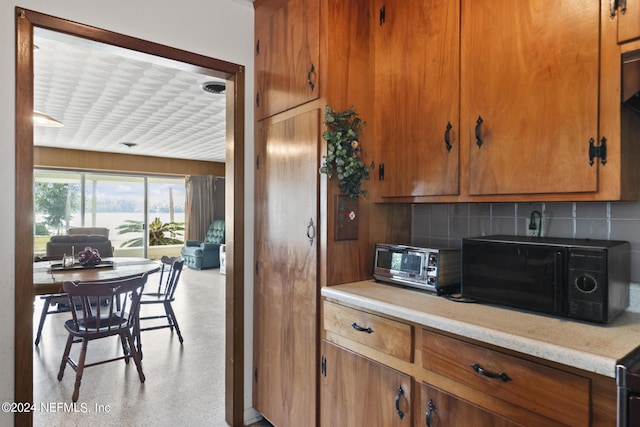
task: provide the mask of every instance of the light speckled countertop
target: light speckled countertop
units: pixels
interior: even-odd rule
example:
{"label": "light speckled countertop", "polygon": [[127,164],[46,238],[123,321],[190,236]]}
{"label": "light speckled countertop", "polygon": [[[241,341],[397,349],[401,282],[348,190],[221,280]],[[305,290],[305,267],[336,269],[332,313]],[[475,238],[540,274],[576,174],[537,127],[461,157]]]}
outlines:
{"label": "light speckled countertop", "polygon": [[537,357],[610,377],[615,377],[615,366],[619,360],[640,346],[640,313],[626,312],[607,325],[603,325],[559,318],[484,304],[456,302],[422,291],[383,284],[371,280],[321,288],[321,296],[408,321]]}

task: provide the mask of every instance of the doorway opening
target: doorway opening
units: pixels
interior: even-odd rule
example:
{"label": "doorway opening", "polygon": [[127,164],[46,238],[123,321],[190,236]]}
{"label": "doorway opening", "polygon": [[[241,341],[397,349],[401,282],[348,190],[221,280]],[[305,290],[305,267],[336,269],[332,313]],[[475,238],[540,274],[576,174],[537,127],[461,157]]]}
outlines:
{"label": "doorway opening", "polygon": [[[244,190],[244,98],[245,82],[244,67],[224,61],[195,54],[166,46],[73,22],[17,7],[16,12],[16,202],[16,212],[33,212],[33,186],[34,147],[33,114],[34,85],[33,68],[34,54],[33,31],[35,27],[60,32],[178,62],[190,68],[207,72],[226,81],[226,157],[225,180],[226,190],[225,210],[227,237],[226,249],[225,306],[225,420],[232,426],[243,425],[243,292]],[[33,402],[33,303],[34,299],[33,278],[33,237],[34,223],[32,215],[16,215],[15,232],[15,401]],[[33,422],[30,413],[16,414],[15,425],[29,425]]]}

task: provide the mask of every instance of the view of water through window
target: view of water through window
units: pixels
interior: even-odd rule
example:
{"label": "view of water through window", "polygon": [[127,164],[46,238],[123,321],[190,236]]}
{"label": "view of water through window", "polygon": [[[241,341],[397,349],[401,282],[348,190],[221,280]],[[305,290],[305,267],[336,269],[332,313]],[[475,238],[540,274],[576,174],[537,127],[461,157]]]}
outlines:
{"label": "view of water through window", "polygon": [[44,253],[47,242],[52,235],[66,234],[69,227],[105,227],[109,229],[109,238],[112,242],[116,255],[120,247],[122,254],[133,256],[142,256],[144,246],[178,244],[182,242],[185,217],[185,177],[166,177],[91,173],[45,170],[35,169],[34,174],[34,210],[35,228],[34,247],[36,255]]}

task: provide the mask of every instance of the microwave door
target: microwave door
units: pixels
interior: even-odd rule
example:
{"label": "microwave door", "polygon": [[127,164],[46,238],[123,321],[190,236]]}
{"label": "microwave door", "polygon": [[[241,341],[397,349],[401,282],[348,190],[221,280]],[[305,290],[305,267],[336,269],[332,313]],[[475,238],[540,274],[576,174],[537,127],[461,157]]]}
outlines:
{"label": "microwave door", "polygon": [[567,250],[547,246],[525,245],[473,241],[467,243],[463,249],[463,273],[462,292],[464,296],[487,302],[549,313],[558,313],[562,310],[559,292],[563,285],[563,265]]}

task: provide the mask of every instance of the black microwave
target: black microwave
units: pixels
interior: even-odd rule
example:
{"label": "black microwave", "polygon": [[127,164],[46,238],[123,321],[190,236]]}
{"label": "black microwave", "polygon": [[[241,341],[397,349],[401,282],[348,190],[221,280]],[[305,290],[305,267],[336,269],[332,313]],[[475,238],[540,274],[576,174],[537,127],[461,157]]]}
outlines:
{"label": "black microwave", "polygon": [[463,297],[485,302],[598,323],[608,323],[625,310],[629,304],[630,246],[626,241],[550,238],[498,235],[494,236],[466,238],[462,242],[462,254],[461,293]]}

